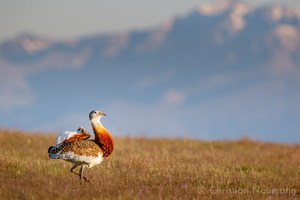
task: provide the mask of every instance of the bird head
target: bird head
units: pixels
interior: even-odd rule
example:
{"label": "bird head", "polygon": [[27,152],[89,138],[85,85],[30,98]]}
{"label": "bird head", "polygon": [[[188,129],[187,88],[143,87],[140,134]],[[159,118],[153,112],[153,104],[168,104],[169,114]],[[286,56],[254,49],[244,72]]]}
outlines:
{"label": "bird head", "polygon": [[95,120],[99,119],[99,121],[102,116],[106,116],[106,114],[100,111],[99,111],[94,110],[90,112],[89,115],[90,120],[95,119]]}

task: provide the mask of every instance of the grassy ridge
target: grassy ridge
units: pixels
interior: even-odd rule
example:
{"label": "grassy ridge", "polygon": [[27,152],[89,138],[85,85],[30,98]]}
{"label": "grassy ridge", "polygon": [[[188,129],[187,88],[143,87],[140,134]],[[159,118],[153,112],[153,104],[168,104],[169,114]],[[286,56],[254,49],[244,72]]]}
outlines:
{"label": "grassy ridge", "polygon": [[85,183],[81,185],[78,177],[69,172],[72,165],[65,161],[49,159],[47,153],[48,146],[53,145],[56,135],[39,135],[2,131],[0,135],[0,191],[2,199],[145,199],[251,199],[256,198],[289,199],[300,197],[300,145],[296,146],[255,142],[248,140],[213,142],[209,142],[190,140],[168,139],[122,138],[118,138],[114,141],[116,146],[112,156],[101,164],[91,169],[85,169],[85,175],[91,180],[93,184]]}

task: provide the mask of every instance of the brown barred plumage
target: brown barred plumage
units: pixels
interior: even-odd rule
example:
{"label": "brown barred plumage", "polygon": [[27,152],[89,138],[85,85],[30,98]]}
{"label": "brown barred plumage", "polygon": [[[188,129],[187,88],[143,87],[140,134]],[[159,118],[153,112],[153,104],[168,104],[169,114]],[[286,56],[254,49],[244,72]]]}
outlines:
{"label": "brown barred plumage", "polygon": [[86,140],[92,136],[87,132],[81,132],[77,134],[72,137],[69,138],[63,141],[63,143],[73,142],[75,141]]}
{"label": "brown barred plumage", "polygon": [[57,147],[51,149],[50,154],[65,154],[69,152],[72,152],[77,155],[84,156],[97,156],[99,152],[102,152],[101,148],[94,142],[96,141],[84,140],[80,140],[82,141],[66,142],[65,142]]}

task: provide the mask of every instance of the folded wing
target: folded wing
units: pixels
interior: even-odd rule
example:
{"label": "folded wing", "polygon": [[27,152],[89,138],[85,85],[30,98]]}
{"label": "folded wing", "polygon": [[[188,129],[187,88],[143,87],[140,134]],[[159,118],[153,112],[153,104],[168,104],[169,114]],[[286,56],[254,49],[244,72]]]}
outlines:
{"label": "folded wing", "polygon": [[86,140],[91,137],[91,136],[87,130],[80,126],[77,131],[66,131],[59,133],[59,134],[56,141],[56,146],[60,145],[64,143],[73,142],[75,141]]}

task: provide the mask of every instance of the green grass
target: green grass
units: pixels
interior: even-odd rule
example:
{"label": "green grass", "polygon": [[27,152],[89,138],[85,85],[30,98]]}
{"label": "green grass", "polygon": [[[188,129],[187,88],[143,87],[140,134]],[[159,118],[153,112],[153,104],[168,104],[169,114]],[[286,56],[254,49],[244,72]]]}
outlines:
{"label": "green grass", "polygon": [[85,176],[91,180],[92,184],[88,183],[80,184],[79,178],[69,172],[71,164],[61,160],[52,160],[48,158],[47,150],[49,146],[54,144],[56,135],[36,134],[27,134],[15,131],[0,131],[0,198],[5,199],[271,199],[287,199],[300,198],[300,146],[256,142],[245,139],[237,141],[221,141],[217,142],[176,139],[117,138],[115,140],[115,150],[110,158],[94,168],[85,170]]}

